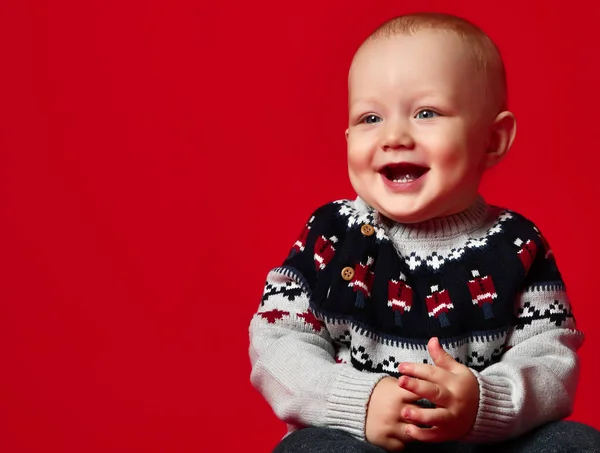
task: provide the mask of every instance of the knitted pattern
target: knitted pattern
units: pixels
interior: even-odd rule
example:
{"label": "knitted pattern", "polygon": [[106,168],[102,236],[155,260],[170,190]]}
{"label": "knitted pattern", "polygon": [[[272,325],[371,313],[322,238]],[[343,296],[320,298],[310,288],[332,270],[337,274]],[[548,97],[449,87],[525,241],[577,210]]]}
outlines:
{"label": "knitted pattern", "polygon": [[[472,369],[480,383],[480,411],[469,441],[495,440],[510,437],[552,419],[558,419],[570,413],[578,373],[577,351],[583,339],[577,327],[557,264],[548,243],[534,224],[517,213],[488,205],[481,198],[464,213],[419,224],[395,224],[383,218],[361,200],[340,200],[321,207],[311,215],[285,261],[269,273],[260,307],[251,323],[252,381],[291,429],[305,425],[334,426],[364,437],[365,407],[373,387],[384,375],[399,376],[397,368],[400,362],[432,363],[425,345],[435,335],[449,355]],[[550,403],[542,392],[554,390],[562,393]],[[520,374],[535,367],[539,357],[538,375],[530,374],[524,379]],[[526,404],[545,409],[540,413],[528,414]]]}

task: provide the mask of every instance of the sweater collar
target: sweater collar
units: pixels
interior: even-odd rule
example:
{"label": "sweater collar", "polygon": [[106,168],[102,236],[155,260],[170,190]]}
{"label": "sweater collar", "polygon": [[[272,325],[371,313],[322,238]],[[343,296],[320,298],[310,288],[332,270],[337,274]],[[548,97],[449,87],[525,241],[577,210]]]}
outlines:
{"label": "sweater collar", "polygon": [[459,213],[443,217],[436,218],[421,222],[411,224],[394,222],[378,213],[363,200],[359,196],[356,200],[356,205],[359,210],[367,209],[373,212],[376,220],[386,231],[389,236],[398,239],[434,238],[441,239],[458,235],[471,233],[480,227],[484,222],[487,216],[489,206],[481,196],[478,196],[474,203],[467,209]]}

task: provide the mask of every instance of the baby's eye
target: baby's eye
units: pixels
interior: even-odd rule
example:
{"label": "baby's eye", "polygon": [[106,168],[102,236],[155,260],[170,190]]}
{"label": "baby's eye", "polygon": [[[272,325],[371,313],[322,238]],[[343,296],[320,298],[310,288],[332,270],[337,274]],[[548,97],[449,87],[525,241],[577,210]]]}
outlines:
{"label": "baby's eye", "polygon": [[420,111],[419,111],[416,116],[417,119],[429,119],[439,115],[438,113],[430,109],[424,109]]}
{"label": "baby's eye", "polygon": [[363,122],[367,124],[373,124],[381,121],[381,118],[376,115],[372,114],[369,114],[362,118],[361,122]]}

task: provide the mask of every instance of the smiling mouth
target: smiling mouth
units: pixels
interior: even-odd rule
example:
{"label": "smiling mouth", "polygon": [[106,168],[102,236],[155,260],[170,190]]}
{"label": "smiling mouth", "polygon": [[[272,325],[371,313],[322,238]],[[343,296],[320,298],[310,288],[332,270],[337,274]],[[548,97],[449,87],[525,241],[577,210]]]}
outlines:
{"label": "smiling mouth", "polygon": [[379,171],[384,177],[394,183],[409,183],[418,179],[428,172],[430,168],[410,163],[399,163],[397,164],[391,164],[384,167]]}

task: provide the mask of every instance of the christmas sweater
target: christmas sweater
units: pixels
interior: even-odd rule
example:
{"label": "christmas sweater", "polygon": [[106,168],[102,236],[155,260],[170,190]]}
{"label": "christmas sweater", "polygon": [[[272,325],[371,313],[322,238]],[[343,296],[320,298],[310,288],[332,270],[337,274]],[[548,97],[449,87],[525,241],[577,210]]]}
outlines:
{"label": "christmas sweater", "polygon": [[579,373],[578,351],[584,336],[578,331],[555,257],[543,235],[533,223],[516,212],[488,205],[481,197],[463,213],[415,224],[395,224],[377,213],[361,199],[336,201],[322,206],[312,214],[282,265],[268,272],[261,304],[250,322],[251,381],[290,431],[305,426],[325,426],[345,430],[364,440],[366,409],[373,387],[385,376],[399,377],[398,364],[404,362],[433,364],[426,347],[429,338],[437,336],[443,348],[457,361],[469,367],[478,380],[480,391],[479,407],[474,426],[464,442],[492,442],[514,437],[546,422],[560,419],[571,414]]}

